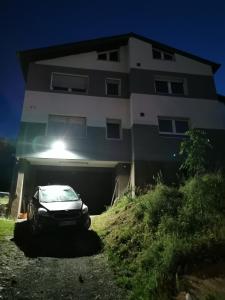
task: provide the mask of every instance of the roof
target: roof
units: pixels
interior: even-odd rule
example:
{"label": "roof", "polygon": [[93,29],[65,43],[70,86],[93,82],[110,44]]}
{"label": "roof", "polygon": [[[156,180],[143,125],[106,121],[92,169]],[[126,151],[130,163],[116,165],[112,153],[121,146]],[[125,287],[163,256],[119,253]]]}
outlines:
{"label": "roof", "polygon": [[92,51],[103,51],[122,46],[128,44],[129,38],[133,37],[151,44],[155,47],[168,51],[175,52],[182,55],[209,65],[212,67],[214,73],[220,68],[220,64],[211,61],[181,50],[175,48],[151,39],[142,36],[132,32],[130,33],[94,39],[90,40],[81,41],[73,43],[57,45],[43,48],[39,48],[22,51],[17,52],[20,62],[24,77],[26,80],[29,65],[31,62],[49,59],[75,54],[77,54]]}
{"label": "roof", "polygon": [[224,103],[225,105],[225,95],[217,94],[217,96],[218,100]]}

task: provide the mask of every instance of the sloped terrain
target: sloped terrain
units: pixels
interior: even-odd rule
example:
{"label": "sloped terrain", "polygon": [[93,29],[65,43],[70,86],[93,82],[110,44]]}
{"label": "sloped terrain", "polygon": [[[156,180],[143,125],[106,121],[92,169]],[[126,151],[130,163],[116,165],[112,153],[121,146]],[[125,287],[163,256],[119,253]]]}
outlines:
{"label": "sloped terrain", "polygon": [[94,220],[94,230],[104,239],[105,250],[108,254],[111,264],[116,272],[119,283],[129,291],[129,298],[136,299],[174,299],[178,295],[183,298],[188,291],[196,299],[225,299],[215,297],[225,297],[224,290],[219,288],[218,283],[222,287],[224,283],[223,273],[217,268],[212,276],[208,278],[208,282],[199,278],[195,272],[201,265],[202,275],[206,277],[208,265],[211,269],[213,265],[224,265],[225,259],[225,179],[219,174],[211,174],[192,178],[179,187],[169,187],[161,183],[151,188],[148,192],[133,199],[128,195],[119,200],[114,206]]}

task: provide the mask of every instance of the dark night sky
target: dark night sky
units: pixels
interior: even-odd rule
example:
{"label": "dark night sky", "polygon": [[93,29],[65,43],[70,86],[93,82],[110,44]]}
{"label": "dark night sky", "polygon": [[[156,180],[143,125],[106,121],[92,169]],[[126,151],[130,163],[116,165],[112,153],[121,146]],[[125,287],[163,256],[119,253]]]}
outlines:
{"label": "dark night sky", "polygon": [[111,35],[126,33],[131,31],[203,57],[222,64],[215,77],[217,92],[225,95],[225,0],[206,1],[198,0],[180,1],[182,0],[158,1],[145,0],[128,1],[76,0],[66,0],[62,1],[56,0],[32,0],[28,1],[22,0],[0,0],[0,34],[1,38],[0,53],[0,137],[8,137],[15,138],[18,132],[24,92],[24,82],[15,51],[48,46],[56,44],[67,43],[88,39]]}

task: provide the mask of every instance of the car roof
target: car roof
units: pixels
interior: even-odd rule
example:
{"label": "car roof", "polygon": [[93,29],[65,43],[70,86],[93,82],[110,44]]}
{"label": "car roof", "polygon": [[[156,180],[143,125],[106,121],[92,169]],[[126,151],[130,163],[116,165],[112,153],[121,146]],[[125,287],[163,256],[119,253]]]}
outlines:
{"label": "car roof", "polygon": [[68,188],[72,189],[70,186],[66,185],[47,185],[45,186],[38,186],[39,189],[46,189],[44,190],[49,189],[55,188],[58,189],[68,189]]}

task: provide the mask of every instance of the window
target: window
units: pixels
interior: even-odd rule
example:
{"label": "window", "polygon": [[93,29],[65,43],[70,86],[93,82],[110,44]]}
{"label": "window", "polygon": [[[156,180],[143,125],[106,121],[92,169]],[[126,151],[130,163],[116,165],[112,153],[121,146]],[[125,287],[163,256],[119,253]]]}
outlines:
{"label": "window", "polygon": [[101,60],[107,60],[107,53],[99,53],[98,55],[98,59]]}
{"label": "window", "polygon": [[164,60],[170,60],[170,61],[174,60],[174,55],[172,53],[168,53],[164,52],[163,55],[164,53]]}
{"label": "window", "polygon": [[87,93],[88,87],[88,77],[86,76],[75,75],[58,73],[52,73],[51,85],[51,89],[61,91],[74,92]]}
{"label": "window", "polygon": [[184,94],[184,83],[182,82],[175,82],[171,81],[170,83],[171,87],[171,93],[174,94],[182,94],[180,95]]}
{"label": "window", "polygon": [[119,61],[119,50],[111,50],[113,51],[99,52],[97,55],[98,60],[110,61],[117,62]]}
{"label": "window", "polygon": [[163,134],[169,134],[180,135],[184,135],[187,130],[189,130],[189,121],[186,119],[181,119],[177,118],[177,119],[163,117],[159,117],[158,120],[159,128],[159,132]]}
{"label": "window", "polygon": [[174,53],[170,52],[167,52],[163,50],[154,48],[152,50],[152,54],[154,59],[166,60],[170,61],[174,61],[175,59]]}
{"label": "window", "polygon": [[47,135],[54,136],[62,138],[63,137],[67,137],[71,138],[76,137],[85,137],[86,135],[86,118],[84,117],[67,116],[55,115],[49,115],[48,120],[48,124]]}
{"label": "window", "polygon": [[111,96],[120,96],[121,90],[121,86],[120,79],[106,79],[106,95]]}
{"label": "window", "polygon": [[169,93],[169,91],[168,82],[166,81],[162,81],[156,80],[155,83],[156,92],[159,93],[167,93],[165,94]]}
{"label": "window", "polygon": [[107,139],[121,139],[121,121],[116,119],[107,119],[106,122],[106,135]]}
{"label": "window", "polygon": [[153,58],[156,59],[162,59],[162,54],[160,50],[155,49],[151,50],[153,51]]}
{"label": "window", "polygon": [[181,79],[173,80],[155,79],[155,89],[156,93],[161,94],[167,94],[180,95],[184,95],[185,93],[185,84],[184,80]]}
{"label": "window", "polygon": [[119,52],[117,51],[112,51],[114,52],[109,52],[109,60],[112,61],[119,61]]}

